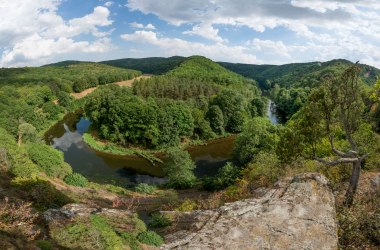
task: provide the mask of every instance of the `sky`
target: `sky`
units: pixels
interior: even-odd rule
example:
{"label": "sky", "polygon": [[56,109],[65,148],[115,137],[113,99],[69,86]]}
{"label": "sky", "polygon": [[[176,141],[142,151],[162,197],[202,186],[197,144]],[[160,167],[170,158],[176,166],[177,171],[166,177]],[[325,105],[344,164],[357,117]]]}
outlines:
{"label": "sky", "polygon": [[193,0],[4,0],[0,0],[0,67],[40,66],[49,63],[67,60],[98,61],[125,58],[138,58],[158,56],[166,57],[178,55],[183,56],[202,55],[214,60],[219,61],[259,64],[281,64],[297,62],[324,61],[342,58],[375,66],[380,68],[380,0]]}

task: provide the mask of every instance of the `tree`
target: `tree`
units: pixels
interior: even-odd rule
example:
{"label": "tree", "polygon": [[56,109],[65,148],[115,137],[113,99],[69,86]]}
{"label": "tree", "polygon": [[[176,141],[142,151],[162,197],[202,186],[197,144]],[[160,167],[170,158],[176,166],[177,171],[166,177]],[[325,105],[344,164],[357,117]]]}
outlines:
{"label": "tree", "polygon": [[[315,145],[313,148],[314,159],[328,166],[333,166],[347,163],[352,164],[352,171],[345,197],[345,205],[351,206],[357,189],[362,163],[368,154],[364,152],[355,139],[354,135],[359,129],[362,122],[362,115],[364,108],[358,79],[360,71],[359,65],[355,64],[344,71],[342,75],[337,77],[333,75],[328,75],[324,77],[321,87],[311,93],[309,105],[313,107],[315,114],[319,114],[319,119],[323,120],[324,124],[324,130],[325,134],[328,138],[331,147],[331,151],[335,154],[336,158],[333,160],[328,160],[323,158],[319,158],[316,154]],[[336,148],[334,141],[334,137],[333,128],[337,126],[342,129],[350,148],[344,152]]]}
{"label": "tree", "polygon": [[233,150],[233,156],[235,160],[242,165],[243,165],[253,160],[257,154],[261,151],[271,151],[275,149],[278,138],[275,127],[268,119],[260,117],[256,117],[247,122],[241,134],[239,134],[236,140],[234,149]]}
{"label": "tree", "polygon": [[216,105],[212,105],[209,109],[207,113],[207,117],[210,123],[210,125],[213,131],[218,134],[220,135],[224,133],[224,118],[223,113],[220,108]]}
{"label": "tree", "polygon": [[35,140],[37,136],[37,132],[35,127],[29,123],[21,122],[21,123],[18,128],[18,145],[20,146],[23,142],[24,141],[33,141]]}
{"label": "tree", "polygon": [[169,185],[175,188],[189,188],[193,186],[196,180],[193,170],[195,169],[195,165],[192,160],[189,153],[179,148],[172,148],[167,151],[166,160],[165,158],[163,169],[165,173],[169,180]]}

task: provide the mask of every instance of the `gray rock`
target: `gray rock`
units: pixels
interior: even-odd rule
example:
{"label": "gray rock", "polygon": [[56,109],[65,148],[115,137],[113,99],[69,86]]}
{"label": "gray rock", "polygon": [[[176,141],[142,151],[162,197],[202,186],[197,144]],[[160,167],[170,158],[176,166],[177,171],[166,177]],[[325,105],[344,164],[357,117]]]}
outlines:
{"label": "gray rock", "polygon": [[126,210],[113,209],[103,208],[96,208],[90,207],[84,204],[68,204],[59,209],[50,209],[43,213],[43,217],[46,222],[60,221],[69,219],[74,218],[80,216],[87,216],[93,214],[105,215],[112,217],[122,216],[120,217],[127,216],[132,216],[133,212]]}
{"label": "gray rock", "polygon": [[334,197],[329,187],[327,179],[323,175],[310,173],[300,175],[278,182],[274,189],[269,190],[261,198],[244,200],[228,204],[216,210],[210,211],[197,211],[179,216],[179,224],[183,220],[188,222],[193,221],[194,226],[166,236],[166,243],[161,249],[292,249],[316,249],[321,250],[326,249],[337,249],[338,244],[335,204]]}

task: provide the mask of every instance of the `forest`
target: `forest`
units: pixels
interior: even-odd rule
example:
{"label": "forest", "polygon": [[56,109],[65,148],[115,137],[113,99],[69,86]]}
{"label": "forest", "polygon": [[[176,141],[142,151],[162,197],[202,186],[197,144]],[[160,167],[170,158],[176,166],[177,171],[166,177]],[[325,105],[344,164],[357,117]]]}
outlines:
{"label": "forest", "polygon": [[[152,59],[152,71],[161,74],[136,80],[131,88],[108,84],[142,75],[140,71],[122,69],[127,66],[145,72],[150,60],[118,62],[119,68],[96,63],[66,62],[35,68],[0,69],[0,164],[2,176],[0,187],[27,202],[39,215],[51,208],[58,208],[69,203],[83,201],[85,192],[89,190],[91,199],[100,192],[132,199],[143,196],[158,198],[161,203],[154,209],[181,211],[216,208],[226,203],[252,197],[256,189],[272,187],[281,178],[307,172],[320,172],[329,179],[332,191],[341,194],[342,200],[337,202],[337,219],[339,223],[339,243],[341,248],[365,246],[376,248],[380,245],[378,193],[369,200],[358,192],[360,176],[379,171],[380,137],[378,133],[380,126],[380,90],[379,71],[369,66],[338,60],[322,63],[294,64],[279,66],[263,65],[257,68],[248,65],[218,64],[204,57],[194,56],[174,62],[172,57],[161,69],[154,66],[159,64]],[[133,147],[145,153],[158,151],[165,155],[156,155],[162,163],[161,167],[168,181],[160,185],[141,183],[132,188],[94,183],[81,174],[73,172],[71,166],[65,162],[64,153],[46,144],[43,138],[44,133],[64,116],[78,110],[91,121],[90,142],[106,146],[111,145],[126,149]],[[130,231],[121,233],[108,218],[93,216],[90,221],[75,221],[68,227],[55,226],[46,238],[32,236],[46,244],[76,249],[75,239],[85,238],[84,244],[91,244],[92,233],[106,236],[98,242],[103,249],[115,249],[126,245],[137,250],[142,243],[158,246],[164,243],[160,235],[147,229],[144,223],[134,218]],[[236,136],[230,160],[213,175],[197,179],[194,171],[196,167],[186,146],[232,135]],[[26,241],[32,238],[30,234],[19,230],[15,223],[34,224],[41,228],[46,227],[30,217],[19,219],[9,207],[21,207],[18,202],[0,207],[0,217],[13,218],[5,222],[8,234],[0,233],[0,240],[10,238],[14,234]],[[272,124],[267,116],[269,98],[275,103],[282,124]],[[167,227],[171,219],[153,213],[150,217],[150,228]],[[83,99],[74,100],[70,93],[101,85]],[[209,193],[209,198],[177,198],[186,191]],[[65,192],[56,190],[62,186],[67,187]],[[119,200],[111,205],[116,207],[123,202]],[[69,193],[77,187],[80,194]]]}
{"label": "forest", "polygon": [[177,68],[161,76],[138,80],[134,84],[132,90],[108,86],[93,94],[86,104],[85,109],[86,116],[90,118],[94,127],[102,138],[126,146],[130,144],[144,146],[148,148],[161,148],[178,145],[186,138],[208,140],[229,133],[240,133],[246,120],[252,117],[265,115],[267,99],[261,97],[261,93],[254,81],[247,80],[236,74],[228,71],[208,59],[201,57],[191,57]]}

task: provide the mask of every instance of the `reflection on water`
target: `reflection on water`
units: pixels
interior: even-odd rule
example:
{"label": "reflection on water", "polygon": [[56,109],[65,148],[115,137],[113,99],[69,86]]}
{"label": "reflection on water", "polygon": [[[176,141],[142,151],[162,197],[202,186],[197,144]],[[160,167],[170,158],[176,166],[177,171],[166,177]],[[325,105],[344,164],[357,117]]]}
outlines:
{"label": "reflection on water", "polygon": [[[136,156],[118,156],[96,151],[87,146],[83,141],[82,136],[89,128],[90,122],[82,117],[80,113],[67,115],[64,119],[49,130],[46,134],[45,139],[49,144],[63,152],[65,161],[71,165],[74,171],[82,174],[91,180],[101,183],[110,183],[125,186],[132,186],[138,183],[161,184],[166,182],[162,168],[159,164],[155,166],[151,165],[147,160]],[[230,157],[234,140],[234,136],[213,141],[206,146],[195,146],[188,149],[189,153],[196,164],[196,168],[195,173],[197,177],[211,176],[216,174],[217,170],[225,164]]]}
{"label": "reflection on water", "polygon": [[[64,153],[64,160],[71,165],[74,171],[82,174],[92,181],[103,183],[110,183],[125,186],[132,186],[138,183],[161,184],[166,182],[161,164],[152,165],[146,160],[137,156],[118,156],[96,151],[87,146],[83,141],[82,136],[89,128],[90,122],[82,117],[80,112],[67,114],[64,119],[51,128],[45,135],[46,142]],[[187,149],[196,165],[195,173],[196,177],[212,176],[216,174],[219,168],[225,165],[226,162],[231,159],[231,154],[233,147],[235,136],[232,136],[211,141],[205,146],[194,146]],[[268,111],[268,115],[273,124],[277,124],[278,120],[275,114],[275,105],[270,100]]]}

